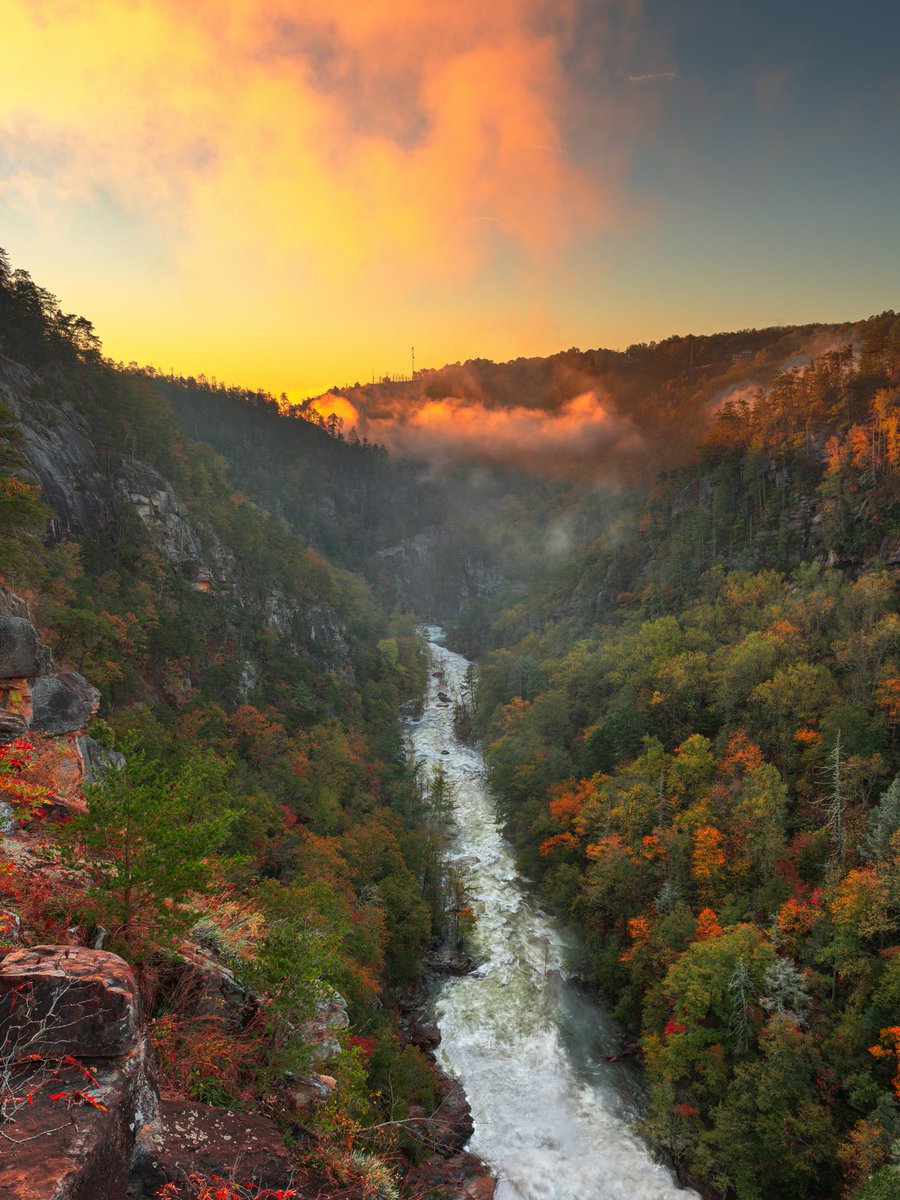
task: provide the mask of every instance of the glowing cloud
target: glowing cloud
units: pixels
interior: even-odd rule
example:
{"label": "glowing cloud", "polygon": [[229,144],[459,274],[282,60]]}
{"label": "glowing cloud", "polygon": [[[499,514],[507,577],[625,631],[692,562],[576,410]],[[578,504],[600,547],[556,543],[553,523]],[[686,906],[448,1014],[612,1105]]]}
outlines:
{"label": "glowing cloud", "polygon": [[500,463],[545,472],[581,472],[592,465],[603,464],[605,474],[614,476],[616,464],[639,452],[644,442],[636,426],[591,390],[547,408],[493,404],[487,399],[406,395],[392,404],[376,393],[373,401],[366,390],[354,390],[351,399],[328,392],[310,405],[323,417],[332,413],[341,418],[345,429],[384,445],[398,454],[433,463]]}
{"label": "glowing cloud", "polygon": [[[612,227],[620,201],[624,159],[619,138],[610,137],[602,187],[566,153],[567,82],[561,63],[574,38],[575,0],[500,0],[488,7],[479,0],[322,0],[314,6],[287,0],[196,0],[67,0],[63,3],[8,0],[4,6],[5,65],[0,90],[0,203],[59,231],[83,208],[100,245],[110,210],[134,227],[134,240],[169,276],[167,295],[157,301],[156,322],[175,316],[156,352],[184,359],[184,345],[208,346],[220,326],[221,355],[199,365],[223,375],[235,358],[236,335],[293,356],[311,352],[336,364],[339,340],[355,337],[366,359],[383,339],[387,312],[425,311],[442,289],[470,287],[476,278],[508,279],[515,309],[516,264],[547,265],[584,233]],[[117,352],[128,317],[90,311]],[[595,122],[597,131],[619,119],[612,111]],[[610,1],[600,11],[631,7]]]}

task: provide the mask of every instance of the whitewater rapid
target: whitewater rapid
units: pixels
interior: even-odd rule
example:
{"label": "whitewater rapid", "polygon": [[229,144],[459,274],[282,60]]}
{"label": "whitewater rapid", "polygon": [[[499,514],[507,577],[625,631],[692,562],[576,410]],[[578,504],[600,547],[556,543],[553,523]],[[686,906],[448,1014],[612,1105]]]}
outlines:
{"label": "whitewater rapid", "polygon": [[[518,881],[512,852],[497,822],[479,751],[459,743],[453,732],[453,708],[438,701],[439,690],[454,699],[462,687],[468,661],[432,640],[432,671],[443,670],[442,680],[432,679],[423,716],[408,727],[412,752],[425,763],[426,774],[441,763],[453,790],[454,824],[450,857],[477,917],[472,947],[482,965],[472,975],[445,980],[433,1000],[433,1015],[443,1035],[438,1054],[443,1067],[462,1081],[476,1126],[468,1148],[489,1164],[498,1177],[497,1200],[687,1200],[696,1193],[681,1189],[632,1128],[643,1100],[638,1073],[621,1065],[605,1063],[599,1056],[617,1052],[616,1036],[608,1018],[567,979],[565,937]],[[429,627],[429,638],[439,638],[439,630]]]}

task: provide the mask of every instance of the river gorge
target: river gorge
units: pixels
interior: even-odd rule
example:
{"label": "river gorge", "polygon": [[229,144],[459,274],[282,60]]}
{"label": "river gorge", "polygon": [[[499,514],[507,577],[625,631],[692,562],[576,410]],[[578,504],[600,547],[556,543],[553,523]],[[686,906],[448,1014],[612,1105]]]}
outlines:
{"label": "river gorge", "polygon": [[440,1065],[463,1082],[476,1125],[469,1149],[487,1162],[498,1177],[497,1200],[686,1200],[695,1194],[679,1187],[634,1129],[643,1102],[641,1077],[633,1067],[604,1061],[619,1045],[615,1028],[604,1011],[585,997],[568,974],[566,933],[541,908],[517,876],[513,853],[498,824],[479,750],[462,744],[454,734],[452,705],[439,700],[439,691],[453,699],[462,688],[469,661],[439,644],[440,630],[429,626],[433,676],[422,718],[410,724],[410,746],[427,773],[442,764],[452,791],[453,809],[450,861],[476,914],[472,948],[480,965],[472,974],[445,980],[433,998],[432,1014],[441,1032]]}

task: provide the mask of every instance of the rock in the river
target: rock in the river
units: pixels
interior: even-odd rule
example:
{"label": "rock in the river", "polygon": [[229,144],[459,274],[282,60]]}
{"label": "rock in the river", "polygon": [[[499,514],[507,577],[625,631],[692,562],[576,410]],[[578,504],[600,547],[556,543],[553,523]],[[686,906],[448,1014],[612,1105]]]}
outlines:
{"label": "rock in the river", "polygon": [[98,708],[100,696],[99,691],[91,685],[77,672],[69,672],[38,678],[32,687],[32,699],[33,713],[30,726],[35,733],[52,735],[81,731]]}
{"label": "rock in the river", "polygon": [[192,1102],[161,1101],[157,1118],[141,1130],[135,1146],[128,1200],[151,1200],[167,1182],[180,1183],[193,1172],[201,1176],[215,1175],[254,1184],[258,1189],[287,1189],[291,1185],[292,1165],[282,1138],[273,1122],[264,1117],[245,1114]]}
{"label": "rock in the river", "polygon": [[428,1159],[408,1176],[407,1182],[417,1189],[421,1189],[425,1194],[445,1196],[450,1200],[492,1200],[495,1194],[496,1182],[486,1165],[473,1155],[461,1152],[445,1159],[437,1156]]}
{"label": "rock in the river", "polygon": [[439,1104],[428,1120],[426,1136],[429,1144],[441,1153],[448,1154],[461,1149],[468,1141],[474,1131],[474,1125],[469,1104],[462,1084],[454,1077],[441,1073],[438,1078]]}
{"label": "rock in the river", "polygon": [[438,975],[460,976],[470,974],[478,964],[474,958],[462,951],[444,946],[427,954],[425,960],[429,970]]}
{"label": "rock in the river", "polygon": [[441,1034],[437,1025],[426,1020],[422,1012],[414,1008],[403,1021],[405,1040],[427,1052],[432,1051],[440,1044]]}
{"label": "rock in the river", "polygon": [[11,952],[0,963],[0,1045],[16,1042],[18,1057],[33,1053],[87,1057],[117,1057],[130,1051],[135,1046],[140,1023],[137,987],[131,968],[115,954],[79,947],[39,946]]}

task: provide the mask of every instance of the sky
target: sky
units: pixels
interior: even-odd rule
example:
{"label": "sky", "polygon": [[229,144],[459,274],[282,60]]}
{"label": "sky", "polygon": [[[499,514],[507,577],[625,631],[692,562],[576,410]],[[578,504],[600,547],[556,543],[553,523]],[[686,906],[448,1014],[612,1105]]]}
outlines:
{"label": "sky", "polygon": [[900,304],[900,4],[895,0],[861,0],[855,5],[802,0],[383,0],[0,0],[5,62],[0,77],[0,244],[69,310],[91,318],[110,357],[302,397],[382,375],[423,367],[475,358],[505,359],[751,326],[860,318]]}

